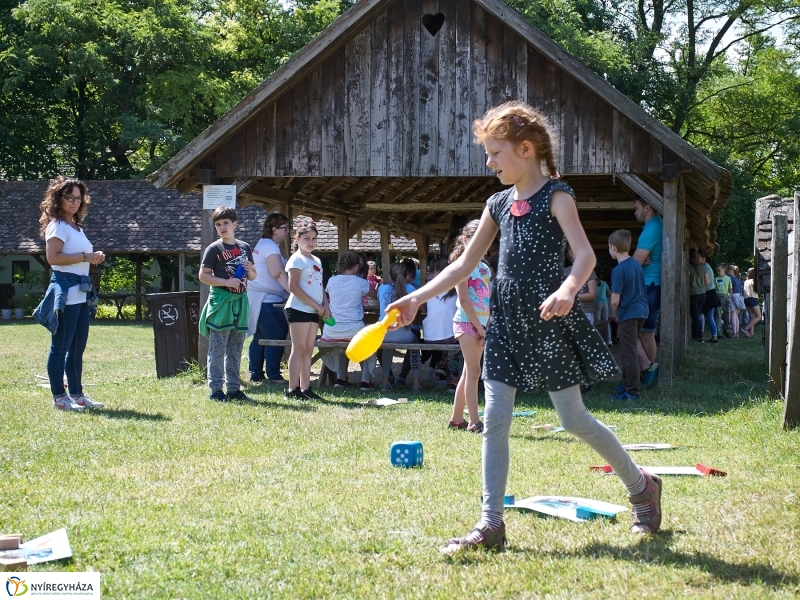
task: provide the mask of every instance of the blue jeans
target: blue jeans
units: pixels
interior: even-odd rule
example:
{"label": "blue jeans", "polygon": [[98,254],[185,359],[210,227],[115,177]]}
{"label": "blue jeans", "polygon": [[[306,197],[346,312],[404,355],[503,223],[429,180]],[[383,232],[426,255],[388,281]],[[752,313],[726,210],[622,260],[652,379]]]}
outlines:
{"label": "blue jeans", "polygon": [[702,313],[708,326],[710,330],[712,337],[716,338],[718,335],[717,325],[715,320],[714,315],[716,309],[713,308]]}
{"label": "blue jeans", "polygon": [[251,380],[255,381],[264,380],[264,365],[266,361],[266,372],[269,379],[281,379],[280,363],[284,352],[283,346],[259,346],[260,339],[272,339],[285,340],[288,334],[289,326],[283,310],[270,303],[262,303],[256,331],[253,336],[249,349],[249,370]]}
{"label": "blue jeans", "polygon": [[87,344],[89,328],[90,310],[86,302],[78,304],[66,305],[64,311],[58,315],[58,327],[56,333],[52,334],[50,351],[47,360],[47,368],[51,391],[54,397],[64,397],[63,379],[66,371],[69,393],[75,395],[82,394],[82,364],[83,354]]}

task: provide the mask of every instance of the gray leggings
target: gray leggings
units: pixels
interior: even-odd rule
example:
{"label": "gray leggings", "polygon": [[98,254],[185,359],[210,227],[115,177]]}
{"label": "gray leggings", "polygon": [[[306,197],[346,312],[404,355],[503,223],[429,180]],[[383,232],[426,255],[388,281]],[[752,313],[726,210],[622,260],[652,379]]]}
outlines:
{"label": "gray leggings", "polygon": [[[484,380],[485,394],[484,428],[482,449],[483,461],[483,509],[502,514],[509,466],[509,439],[516,388],[498,381]],[[579,438],[595,450],[612,468],[626,486],[634,486],[641,478],[640,471],[623,448],[612,431],[592,417],[584,406],[578,385],[555,392],[549,392],[550,398],[566,431]]]}

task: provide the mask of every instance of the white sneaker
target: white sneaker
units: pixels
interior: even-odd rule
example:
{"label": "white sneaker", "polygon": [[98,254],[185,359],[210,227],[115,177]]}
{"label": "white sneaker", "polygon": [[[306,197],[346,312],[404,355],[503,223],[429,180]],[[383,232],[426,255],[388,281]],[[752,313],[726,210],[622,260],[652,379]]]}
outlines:
{"label": "white sneaker", "polygon": [[86,408],[91,409],[100,409],[104,408],[104,403],[99,402],[95,401],[85,394],[81,394],[81,396],[77,398],[72,399],[73,403],[80,407],[82,409]]}
{"label": "white sneaker", "polygon": [[54,409],[65,411],[83,411],[85,407],[77,404],[68,396],[65,396],[57,399],[54,399],[53,404]]}

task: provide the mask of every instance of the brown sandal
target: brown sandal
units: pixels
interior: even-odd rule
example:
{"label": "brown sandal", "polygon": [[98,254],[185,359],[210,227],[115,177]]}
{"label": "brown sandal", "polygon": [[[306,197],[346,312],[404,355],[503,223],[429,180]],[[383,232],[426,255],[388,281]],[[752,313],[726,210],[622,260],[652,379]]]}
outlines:
{"label": "brown sandal", "polygon": [[[643,492],[634,496],[629,496],[629,501],[635,506],[631,511],[633,522],[631,528],[632,533],[646,534],[658,531],[662,520],[661,502],[662,484],[661,478],[641,470],[642,473],[647,481],[647,486]],[[650,512],[644,514],[640,514],[636,511],[635,504],[648,504],[651,508]]]}

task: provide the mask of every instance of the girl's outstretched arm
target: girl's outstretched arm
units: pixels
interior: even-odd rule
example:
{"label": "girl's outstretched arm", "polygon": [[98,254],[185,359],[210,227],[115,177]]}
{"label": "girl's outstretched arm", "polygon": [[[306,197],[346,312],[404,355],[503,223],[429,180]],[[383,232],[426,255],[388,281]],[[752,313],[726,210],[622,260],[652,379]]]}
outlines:
{"label": "girl's outstretched arm", "polygon": [[573,307],[577,293],[589,277],[596,263],[594,252],[587,238],[579,219],[576,203],[570,195],[562,191],[557,191],[552,195],[551,210],[565,234],[573,253],[574,261],[570,274],[558,290],[546,299],[539,308],[542,319],[548,320],[554,317],[567,315]]}
{"label": "girl's outstretched arm", "polygon": [[498,227],[490,215],[488,208],[484,208],[480,223],[474,235],[461,256],[446,268],[428,284],[396,301],[387,306],[387,312],[392,309],[400,310],[400,315],[394,327],[403,327],[411,324],[420,305],[441,293],[450,290],[469,276],[489,249],[498,232]]}

